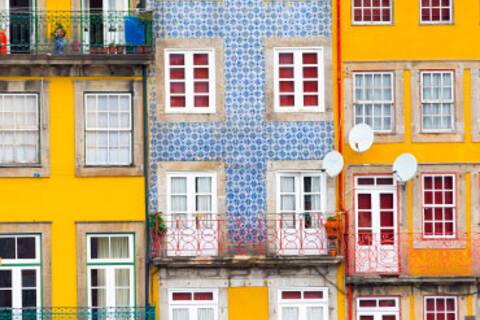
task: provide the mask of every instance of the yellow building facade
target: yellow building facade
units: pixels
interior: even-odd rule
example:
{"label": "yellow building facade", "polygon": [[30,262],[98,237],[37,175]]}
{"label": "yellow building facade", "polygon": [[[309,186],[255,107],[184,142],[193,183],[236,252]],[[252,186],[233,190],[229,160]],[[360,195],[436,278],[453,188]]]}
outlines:
{"label": "yellow building facade", "polygon": [[[109,8],[107,2],[58,0],[34,1],[5,1],[0,1],[0,35],[3,40],[0,45],[1,146],[0,189],[1,196],[0,215],[0,272],[2,280],[0,307],[5,320],[38,312],[45,316],[76,316],[105,317],[108,311],[123,317],[135,314],[141,319],[154,315],[145,305],[146,234],[144,140],[144,90],[142,69],[151,59],[150,43],[131,43],[127,34],[123,32],[125,16],[136,20],[136,3],[125,1]],[[146,34],[151,24],[144,21],[142,31]]]}
{"label": "yellow building facade", "polygon": [[[479,178],[478,110],[479,70],[477,44],[468,39],[479,31],[480,11],[479,4],[459,1],[355,1],[343,0],[340,19],[342,70],[342,91],[343,107],[338,123],[342,128],[342,145],[346,162],[343,199],[347,215],[348,258],[347,262],[348,312],[351,319],[422,319],[458,319],[477,315],[478,242]],[[373,128],[375,135],[373,146],[365,152],[356,152],[348,145],[349,133],[353,126],[365,122]],[[414,178],[405,183],[397,181],[391,165],[401,153],[412,153],[418,161],[418,171]]]}

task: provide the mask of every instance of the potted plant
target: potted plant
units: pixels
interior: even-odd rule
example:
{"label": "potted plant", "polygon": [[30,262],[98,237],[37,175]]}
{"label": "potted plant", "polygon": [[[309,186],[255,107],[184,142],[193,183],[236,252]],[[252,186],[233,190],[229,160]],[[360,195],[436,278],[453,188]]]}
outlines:
{"label": "potted plant", "polygon": [[64,54],[66,30],[62,23],[56,23],[54,30],[52,34],[53,39],[54,37],[55,47],[54,53],[60,55]]}
{"label": "potted plant", "polygon": [[155,234],[157,236],[161,236],[165,234],[167,230],[167,226],[163,218],[163,216],[161,212],[157,212],[157,213],[150,215],[150,219],[149,223],[152,230]]}
{"label": "potted plant", "polygon": [[330,239],[335,239],[338,237],[339,221],[338,217],[336,216],[331,216],[329,217],[328,217],[324,225],[326,230],[327,236]]}
{"label": "potted plant", "polygon": [[117,50],[117,49],[114,42],[113,42],[109,44],[108,50],[109,54],[116,54]]}

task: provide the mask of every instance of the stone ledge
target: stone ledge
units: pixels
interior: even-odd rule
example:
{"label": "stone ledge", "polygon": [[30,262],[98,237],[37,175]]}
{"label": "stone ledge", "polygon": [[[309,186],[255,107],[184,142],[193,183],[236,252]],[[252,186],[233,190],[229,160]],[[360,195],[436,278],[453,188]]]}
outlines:
{"label": "stone ledge", "polygon": [[154,59],[153,52],[152,54],[136,54],[114,55],[71,55],[29,54],[24,54],[6,55],[0,56],[0,65],[11,65],[16,66],[24,64],[29,65],[147,65],[152,63]]}
{"label": "stone ledge", "polygon": [[165,257],[153,258],[152,261],[155,266],[163,268],[212,268],[240,268],[244,267],[267,268],[273,268],[312,267],[326,265],[335,265],[343,261],[343,256],[337,256],[333,257],[329,256],[290,256],[284,257],[246,256],[242,256],[225,257]]}
{"label": "stone ledge", "polygon": [[480,281],[480,277],[474,276],[463,276],[461,277],[449,276],[399,276],[391,275],[379,276],[366,275],[364,276],[346,276],[346,284],[363,285],[381,284],[386,285],[399,285],[406,284],[404,285],[413,284],[423,283],[430,284],[447,284],[470,283],[476,283]]}

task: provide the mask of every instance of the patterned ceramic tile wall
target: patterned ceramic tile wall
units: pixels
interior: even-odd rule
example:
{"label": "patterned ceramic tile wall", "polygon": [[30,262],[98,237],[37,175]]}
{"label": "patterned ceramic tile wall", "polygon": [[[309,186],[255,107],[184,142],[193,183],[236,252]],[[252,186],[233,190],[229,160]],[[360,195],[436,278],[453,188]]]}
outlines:
{"label": "patterned ceramic tile wall", "polygon": [[156,211],[157,203],[156,161],[222,161],[226,163],[227,215],[229,219],[241,221],[241,225],[235,224],[231,233],[232,238],[250,239],[258,237],[254,231],[255,216],[266,213],[266,166],[268,160],[307,160],[320,159],[334,147],[333,122],[277,122],[265,121],[265,97],[264,92],[265,72],[262,37],[282,37],[331,36],[331,0],[282,1],[278,0],[226,0],[222,1],[188,0],[155,1],[154,19],[156,36],[162,38],[223,38],[225,47],[225,121],[210,123],[177,123],[159,122],[156,113],[154,84],[156,80],[152,69],[150,90],[151,164],[150,195],[152,212]]}

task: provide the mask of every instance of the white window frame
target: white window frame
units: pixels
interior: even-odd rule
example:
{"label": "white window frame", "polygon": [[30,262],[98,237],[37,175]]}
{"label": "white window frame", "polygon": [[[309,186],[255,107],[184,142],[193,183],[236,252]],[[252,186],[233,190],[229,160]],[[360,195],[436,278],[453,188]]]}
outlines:
{"label": "white window frame", "polygon": [[[133,124],[134,120],[134,114],[132,98],[134,96],[130,93],[120,92],[93,92],[91,93],[84,93],[84,126],[85,152],[84,156],[85,166],[92,167],[125,167],[132,166],[134,162],[133,156],[134,132]],[[130,144],[129,159],[128,163],[112,162],[108,158],[105,163],[88,163],[88,148],[89,144],[88,139],[88,133],[91,132],[95,133],[102,132],[111,132],[109,131],[118,132],[126,132],[130,134]],[[128,97],[129,105],[129,128],[113,129],[109,127],[102,128],[96,127],[87,127],[89,107],[87,102],[89,97],[96,97],[96,110],[98,115],[98,100],[100,96],[105,96],[108,98],[109,96]],[[108,141],[107,143],[108,149],[110,149]]]}
{"label": "white window frame", "polygon": [[[113,307],[116,303],[115,290],[117,287],[115,281],[115,271],[119,269],[129,269],[129,281],[130,287],[129,298],[131,307],[135,306],[135,282],[134,275],[135,271],[134,234],[109,234],[94,233],[86,235],[87,245],[87,292],[88,306],[92,308],[92,298],[91,269],[104,270],[105,274],[106,307]],[[128,237],[129,257],[125,259],[91,259],[91,238],[97,238],[95,237],[108,238]],[[108,246],[111,250],[111,245]]]}
{"label": "white window frame", "polygon": [[[370,105],[373,122],[375,117],[374,116],[374,106],[372,105],[378,104],[382,105],[382,113],[381,118],[383,127],[383,105],[387,104],[391,104],[391,112],[390,116],[391,120],[390,129],[387,130],[383,129],[374,129],[374,132],[379,133],[391,133],[394,131],[395,123],[395,77],[394,72],[388,71],[377,71],[373,72],[354,72],[353,77],[353,116],[354,126],[356,123],[357,115],[357,111],[356,104],[362,105],[364,109],[365,109],[369,103]],[[384,76],[388,74],[391,78],[391,100],[357,100],[357,96],[356,93],[357,89],[356,84],[356,76],[364,76],[369,75],[373,76],[378,75]],[[366,87],[361,90],[366,91]],[[382,82],[382,89],[384,88]],[[364,115],[363,118],[367,118]]]}
{"label": "white window frame", "polygon": [[[396,297],[357,297],[357,320],[361,320],[361,316],[373,316],[373,320],[382,320],[384,316],[394,316],[396,320],[400,320],[400,298]],[[361,307],[359,303],[364,300],[377,300],[377,307]],[[394,307],[383,307],[379,306],[379,302],[387,300],[395,300],[396,304]]]}
{"label": "white window frame", "polygon": [[[325,60],[324,53],[325,51],[323,47],[275,47],[273,51],[274,70],[273,74],[274,80],[274,111],[279,113],[312,112],[325,112]],[[303,71],[302,54],[305,53],[316,53],[318,57],[317,65],[316,65],[318,72],[318,106],[311,106],[305,107],[303,103],[303,97],[305,93],[303,89]],[[294,76],[293,80],[294,84],[294,107],[280,107],[280,89],[279,66],[279,53],[293,53],[294,57],[294,62],[293,66],[294,70]],[[315,94],[306,94],[310,96]],[[311,67],[315,65],[307,65]]]}
{"label": "white window frame", "polygon": [[[194,218],[190,215],[201,214],[211,214],[213,219],[217,211],[217,203],[218,199],[217,190],[217,173],[208,171],[203,172],[201,171],[191,171],[187,172],[167,172],[167,215],[183,214],[187,215],[188,219]],[[183,178],[187,178],[187,211],[183,213],[172,213],[171,202],[171,198],[172,194],[171,189],[171,179],[176,177]],[[202,210],[201,212],[197,212],[195,208],[195,198],[197,194],[195,190],[195,178],[211,178],[211,189],[212,203],[211,212],[205,212]]]}
{"label": "white window frame", "polygon": [[[41,293],[42,284],[41,279],[41,236],[37,234],[1,234],[0,238],[15,238],[15,243],[17,238],[35,238],[35,259],[2,259],[0,267],[0,270],[6,270],[11,272],[12,278],[12,308],[17,308],[20,310],[15,310],[12,315],[12,319],[17,319],[17,317],[21,319],[22,303],[22,291],[23,287],[21,282],[22,278],[21,273],[24,270],[34,270],[36,274],[36,296],[37,308],[42,306]],[[17,249],[17,244],[15,244],[15,245]]]}
{"label": "white window frame", "polygon": [[[0,134],[3,132],[13,132],[14,134],[17,132],[36,132],[37,136],[37,146],[36,161],[32,162],[19,162],[17,161],[9,163],[0,163],[0,167],[20,167],[36,165],[41,165],[41,146],[42,142],[41,140],[42,130],[40,124],[40,102],[38,93],[0,93],[0,99],[2,100],[6,97],[23,97],[24,99],[27,97],[35,97],[36,113],[36,129],[17,129],[19,128],[11,129],[4,129],[0,128]],[[0,111],[0,117],[2,114]]]}
{"label": "white window frame", "polygon": [[[438,21],[434,21],[424,20],[423,17],[422,11],[423,9],[422,0],[419,0],[419,8],[420,24],[431,25],[448,24],[452,24],[453,22],[453,14],[454,16],[453,6],[454,0],[449,0],[450,2],[449,11],[450,9],[450,19],[447,21],[442,20]],[[438,8],[444,8],[443,4],[442,6],[441,4],[441,0],[440,1],[440,7]],[[431,7],[430,5],[430,10],[432,10]]]}
{"label": "white window frame", "polygon": [[[165,113],[182,113],[205,114],[211,114],[216,112],[216,65],[215,48],[190,48],[182,49],[166,48],[164,52],[165,88]],[[209,71],[209,77],[208,81],[209,85],[209,90],[208,94],[209,100],[209,107],[194,107],[194,73],[193,54],[208,54],[209,59],[209,63],[208,67]],[[170,63],[169,58],[171,54],[183,54],[185,57],[185,79],[179,82],[185,82],[185,108],[176,107],[172,107],[170,103],[171,94],[170,91]]]}
{"label": "white window frame", "polygon": [[[424,238],[429,239],[452,239],[456,238],[457,228],[457,189],[457,178],[455,174],[451,174],[447,173],[444,174],[440,173],[425,173],[421,174],[422,198],[422,234]],[[453,224],[453,231],[452,235],[426,235],[425,230],[425,216],[424,209],[427,208],[452,208]],[[432,188],[434,188],[434,181],[435,177],[452,177],[453,181],[453,204],[449,205],[441,204],[442,205],[432,204],[426,205],[425,200],[425,177],[432,177]],[[434,218],[431,223],[435,224],[436,219]],[[431,217],[435,218],[435,213],[433,212]],[[445,220],[441,220],[443,224]],[[431,190],[437,190],[436,188]]]}
{"label": "white window frame", "polygon": [[[328,320],[328,312],[329,308],[328,303],[328,288],[322,287],[289,287],[287,288],[280,288],[277,292],[278,300],[277,304],[278,308],[278,320],[282,320],[283,312],[283,307],[297,307],[299,310],[299,320],[307,320],[306,311],[307,307],[323,307],[323,319]],[[287,292],[290,291],[301,291],[302,299],[282,299],[282,292]],[[314,292],[322,291],[323,297],[320,299],[304,299],[303,296],[305,292]]]}
{"label": "white window frame", "polygon": [[[354,12],[356,8],[354,4],[355,0],[351,0],[351,21],[352,25],[389,25],[393,24],[393,8],[392,4],[394,0],[390,0],[390,7],[389,5],[390,13],[390,17],[388,21],[356,21],[355,18]],[[363,9],[362,11],[362,18],[363,16]],[[363,5],[361,8],[364,9]],[[382,4],[381,7],[383,7]]]}
{"label": "white window frame", "polygon": [[[455,313],[454,311],[455,316],[455,320],[457,320],[459,319],[458,314],[458,297],[456,296],[446,296],[440,295],[438,296],[425,296],[424,299],[423,310],[424,308],[424,315],[423,313],[424,318],[422,319],[426,320],[427,318],[427,300],[430,299],[434,299],[434,303],[436,306],[436,300],[439,299],[454,299]],[[436,310],[434,312],[435,315],[437,315]]]}
{"label": "white window frame", "polygon": [[[305,195],[304,190],[304,177],[320,177],[320,195],[321,207],[318,213],[326,214],[327,202],[327,181],[325,173],[318,171],[282,171],[277,173],[277,182],[276,195],[277,210],[279,214],[284,214],[290,213],[301,214],[305,213],[303,196]],[[281,207],[281,195],[284,193],[281,193],[281,177],[294,177],[295,181],[295,212],[283,211]],[[311,211],[316,213],[318,211]]]}
{"label": "white window frame", "polygon": [[[173,309],[188,309],[190,314],[189,320],[198,320],[197,315],[198,314],[197,310],[206,307],[213,308],[214,312],[214,320],[219,320],[219,289],[209,288],[196,289],[188,288],[176,288],[174,289],[168,289],[168,316],[170,320],[174,319],[173,318]],[[188,301],[182,300],[173,300],[173,294],[187,292],[192,294],[192,300]],[[213,293],[213,300],[193,300],[194,293]]]}
{"label": "white window frame", "polygon": [[[421,123],[422,133],[437,133],[450,132],[455,131],[455,80],[455,72],[451,70],[431,71],[424,70],[420,72],[420,85]],[[432,74],[430,75],[438,74],[447,74],[447,73],[451,75],[452,82],[451,87],[451,100],[445,100],[441,99],[437,100],[436,99],[426,100],[424,98],[424,74]],[[451,108],[450,112],[451,122],[449,129],[424,129],[424,104],[435,104],[433,103],[446,104],[451,104]]]}

